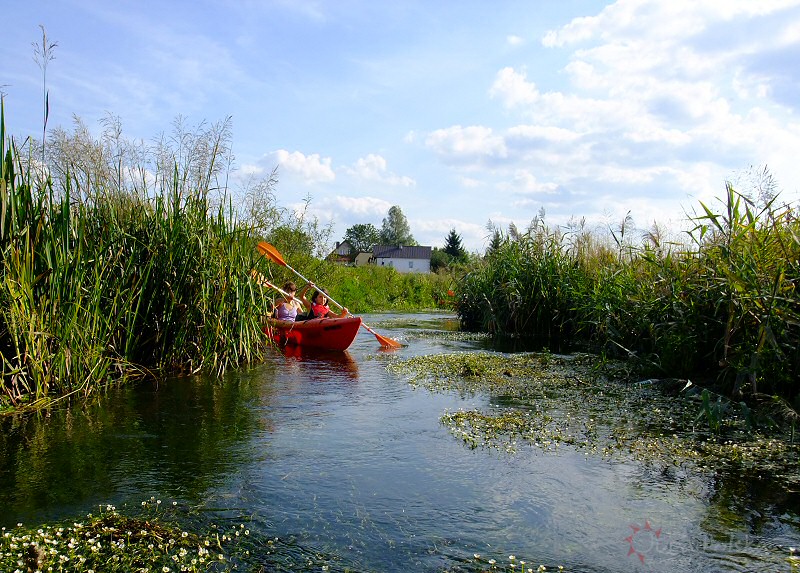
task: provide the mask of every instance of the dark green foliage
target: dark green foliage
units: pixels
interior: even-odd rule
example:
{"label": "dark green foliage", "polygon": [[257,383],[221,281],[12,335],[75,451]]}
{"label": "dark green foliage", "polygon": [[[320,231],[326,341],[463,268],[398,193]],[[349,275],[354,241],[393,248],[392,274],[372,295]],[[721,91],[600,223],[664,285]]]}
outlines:
{"label": "dark green foliage", "polygon": [[541,225],[518,241],[506,241],[469,272],[459,284],[457,308],[463,327],[469,330],[482,329],[490,332],[521,335],[545,339],[556,348],[571,337],[576,329],[574,308],[575,286],[582,281],[582,270],[562,247],[560,235],[551,234]]}
{"label": "dark green foliage", "polygon": [[435,273],[441,271],[439,270],[447,269],[451,262],[451,258],[442,250],[434,246],[431,253],[430,266],[431,271]]}
{"label": "dark green foliage", "polygon": [[379,230],[373,225],[369,223],[365,224],[357,224],[350,227],[345,231],[344,240],[350,244],[354,252],[350,254],[353,257],[361,252],[367,252],[371,251],[373,246],[379,243],[381,236]]}
{"label": "dark green foliage", "polygon": [[445,246],[443,250],[454,262],[463,263],[467,261],[467,253],[462,244],[460,235],[456,233],[455,229],[451,229],[446,239]]}

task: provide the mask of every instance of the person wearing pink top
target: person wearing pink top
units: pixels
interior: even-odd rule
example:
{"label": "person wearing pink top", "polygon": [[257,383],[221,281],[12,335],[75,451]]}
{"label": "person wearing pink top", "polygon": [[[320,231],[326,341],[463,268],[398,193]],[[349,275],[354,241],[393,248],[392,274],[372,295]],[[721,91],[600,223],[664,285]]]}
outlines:
{"label": "person wearing pink top", "polygon": [[288,281],[282,286],[286,296],[275,301],[274,316],[279,320],[294,322],[297,318],[298,313],[303,310],[303,303],[295,297],[297,288],[294,282]]}

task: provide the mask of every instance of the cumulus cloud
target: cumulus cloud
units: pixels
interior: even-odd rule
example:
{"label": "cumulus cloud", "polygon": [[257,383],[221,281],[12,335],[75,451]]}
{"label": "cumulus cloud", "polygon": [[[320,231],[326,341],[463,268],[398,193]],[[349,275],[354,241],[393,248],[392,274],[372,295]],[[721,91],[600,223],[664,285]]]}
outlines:
{"label": "cumulus cloud", "polygon": [[454,229],[461,238],[463,245],[480,245],[485,243],[488,233],[485,225],[453,218],[422,219],[410,218],[409,222],[416,240],[421,244],[436,247],[443,248],[450,230]]}
{"label": "cumulus cloud", "polygon": [[306,183],[324,183],[334,181],[336,177],[335,173],[331,166],[331,158],[323,158],[318,154],[305,155],[299,151],[291,152],[281,149],[268,155],[267,160],[271,161],[279,166],[279,171],[283,174],[288,174],[299,178]]}
{"label": "cumulus cloud", "polygon": [[763,163],[782,173],[796,173],[793,156],[785,150],[800,148],[800,125],[795,108],[800,105],[800,82],[786,74],[800,53],[800,0],[771,0],[764,2],[678,0],[668,3],[651,0],[617,0],[595,16],[579,18],[544,35],[542,45],[567,57],[558,83],[538,75],[534,64],[499,67],[486,93],[502,109],[505,126],[487,119],[484,125],[442,127],[428,134],[424,145],[451,169],[464,191],[484,188],[506,199],[503,214],[512,210],[523,224],[544,207],[551,222],[600,213],[619,219],[631,211],[644,223],[678,216],[701,201],[710,205],[736,170]]}
{"label": "cumulus cloud", "polygon": [[374,154],[370,154],[365,157],[358,159],[353,166],[346,169],[347,173],[357,178],[367,181],[384,183],[392,186],[411,187],[415,185],[414,179],[410,177],[397,175],[387,170],[387,162],[382,156]]}
{"label": "cumulus cloud", "polygon": [[500,99],[509,107],[515,107],[521,105],[529,105],[534,104],[539,100],[540,94],[535,84],[527,81],[525,71],[518,72],[511,67],[505,67],[498,72],[489,93],[492,98],[496,97]]}
{"label": "cumulus cloud", "polygon": [[458,125],[452,127],[433,131],[427,137],[425,142],[427,147],[431,149],[446,161],[463,162],[502,158],[506,157],[507,151],[503,138],[495,134],[491,128],[483,126],[473,126],[463,127]]}
{"label": "cumulus cloud", "polygon": [[383,217],[387,214],[393,203],[378,198],[370,197],[357,197],[343,196],[339,195],[334,198],[333,205],[337,210],[364,217],[377,216]]}

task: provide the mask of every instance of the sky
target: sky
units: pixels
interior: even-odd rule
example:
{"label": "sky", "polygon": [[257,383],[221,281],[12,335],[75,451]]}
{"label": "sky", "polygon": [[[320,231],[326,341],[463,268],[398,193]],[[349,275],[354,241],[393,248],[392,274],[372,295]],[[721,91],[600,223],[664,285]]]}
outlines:
{"label": "sky", "polygon": [[391,206],[399,205],[418,244],[442,247],[451,228],[456,230],[468,251],[483,253],[490,236],[489,227],[525,229],[540,213],[552,227],[584,219],[588,228],[613,228],[629,214],[636,228],[683,229],[702,203],[718,207],[728,181],[744,192],[752,191],[754,174],[766,168],[777,184],[782,202],[795,203],[800,195],[800,0],[436,0],[69,0],[4,1],[0,61],[0,92],[4,95],[7,130],[17,137],[42,134],[43,73],[33,57],[44,27],[49,41],[57,43],[45,73],[50,105],[49,127],[70,128],[77,116],[99,137],[108,114],[119,117],[125,137],[149,142],[170,131],[177,117],[192,125],[230,120],[234,171],[229,182],[232,192],[278,167],[277,201],[284,207],[297,207],[310,198],[309,213],[334,226],[333,240],[340,240],[351,225],[371,223],[379,229]]}

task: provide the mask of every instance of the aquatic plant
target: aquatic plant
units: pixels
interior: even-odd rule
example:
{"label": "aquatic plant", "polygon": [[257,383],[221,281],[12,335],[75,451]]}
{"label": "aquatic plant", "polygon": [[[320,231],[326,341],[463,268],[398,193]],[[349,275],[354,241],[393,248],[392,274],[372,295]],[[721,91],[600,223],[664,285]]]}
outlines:
{"label": "aquatic plant", "polygon": [[[35,571],[67,572],[71,571],[102,572],[159,572],[298,571],[347,572],[362,570],[350,563],[347,555],[328,554],[312,548],[299,546],[295,540],[267,534],[258,525],[248,520],[225,518],[210,521],[175,502],[165,503],[153,497],[142,502],[140,507],[118,507],[108,504],[100,505],[97,510],[76,519],[35,525],[17,523],[15,527],[0,528],[0,570],[16,573]],[[552,567],[536,566],[514,556],[491,558],[476,554],[457,561],[458,565],[449,571],[565,571],[562,566]]]}
{"label": "aquatic plant", "polygon": [[[455,353],[397,360],[387,365],[388,370],[432,391],[488,396],[490,407],[445,412],[439,421],[469,448],[490,448],[510,453],[529,447],[552,452],[564,447],[608,458],[622,458],[671,467],[691,466],[702,472],[714,472],[726,467],[736,472],[769,472],[789,488],[800,483],[800,450],[787,433],[774,424],[768,431],[756,431],[750,418],[770,413],[735,408],[723,399],[715,406],[715,398],[683,380],[670,379],[635,381],[626,377],[624,363],[602,359],[602,368],[597,368],[598,357],[587,354],[564,356],[543,353],[507,354],[491,353]],[[713,419],[710,423],[698,424],[698,401],[707,400]]]}
{"label": "aquatic plant", "polygon": [[97,512],[88,514],[82,520],[26,528],[21,522],[12,528],[3,527],[0,539],[0,568],[7,572],[42,571],[91,571],[102,572],[160,571],[227,571],[237,569],[240,558],[238,540],[250,535],[250,531],[244,523],[226,530],[213,526],[203,534],[190,532],[174,523],[163,520],[160,500],[152,499],[141,503],[144,509],[153,508],[136,517],[121,514],[113,505],[100,506]]}

